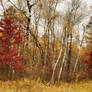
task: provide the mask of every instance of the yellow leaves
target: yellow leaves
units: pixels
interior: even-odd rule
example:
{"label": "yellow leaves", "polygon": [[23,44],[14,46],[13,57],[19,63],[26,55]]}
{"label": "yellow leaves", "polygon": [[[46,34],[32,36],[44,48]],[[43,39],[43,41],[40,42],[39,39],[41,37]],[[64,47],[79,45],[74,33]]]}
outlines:
{"label": "yellow leaves", "polygon": [[61,44],[57,39],[56,41],[56,45],[57,49],[60,49]]}
{"label": "yellow leaves", "polygon": [[22,22],[26,20],[25,19],[21,13],[16,13],[16,17],[18,21]]}
{"label": "yellow leaves", "polygon": [[77,42],[75,42],[72,44],[72,48],[73,52],[78,51],[78,46]]}
{"label": "yellow leaves", "polygon": [[50,13],[46,12],[44,12],[45,17],[50,18]]}
{"label": "yellow leaves", "polygon": [[28,84],[30,84],[30,81],[26,78],[24,78],[24,82]]}
{"label": "yellow leaves", "polygon": [[22,17],[22,14],[18,13],[17,12],[17,16]]}
{"label": "yellow leaves", "polygon": [[73,25],[69,24],[65,21],[63,22],[63,26],[67,28],[69,30],[71,30],[75,27]]}
{"label": "yellow leaves", "polygon": [[0,37],[4,36],[2,35],[4,34],[0,33]]}
{"label": "yellow leaves", "polygon": [[44,12],[44,16],[49,19],[52,19],[53,20],[59,17],[59,13],[57,12],[56,12],[52,14],[51,14],[48,12]]}
{"label": "yellow leaves", "polygon": [[73,28],[73,26],[71,25],[66,25],[67,29],[72,30]]}
{"label": "yellow leaves", "polygon": [[63,22],[63,24],[68,30],[72,30],[74,26],[72,25],[70,25],[65,22]]}
{"label": "yellow leaves", "polygon": [[86,52],[87,49],[84,47],[83,46],[80,50],[80,56],[84,56]]}
{"label": "yellow leaves", "polygon": [[13,14],[11,13],[16,13],[17,11],[15,7],[13,6],[9,6],[9,8],[5,11],[8,13]]}
{"label": "yellow leaves", "polygon": [[58,13],[60,12],[55,12],[55,13],[52,17],[52,19],[54,19],[58,18],[60,14]]}
{"label": "yellow leaves", "polygon": [[27,21],[27,17],[23,16],[28,12],[24,10],[21,10],[21,12],[17,11],[13,6],[9,6],[9,8],[5,10],[7,11],[3,12],[5,13],[5,16],[10,15],[14,16],[18,21],[25,24]]}
{"label": "yellow leaves", "polygon": [[21,14],[27,14],[27,11],[23,10],[22,9]]}
{"label": "yellow leaves", "polygon": [[42,3],[40,2],[39,1],[36,5],[41,8],[42,8]]}
{"label": "yellow leaves", "polygon": [[0,79],[0,85],[1,87],[3,83]]}

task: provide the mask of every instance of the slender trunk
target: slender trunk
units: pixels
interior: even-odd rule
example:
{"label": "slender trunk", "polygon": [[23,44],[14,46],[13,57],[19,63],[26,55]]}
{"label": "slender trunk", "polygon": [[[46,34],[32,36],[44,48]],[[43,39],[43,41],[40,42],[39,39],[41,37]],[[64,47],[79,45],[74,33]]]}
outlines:
{"label": "slender trunk", "polygon": [[67,50],[68,46],[68,43],[67,45],[68,37],[66,32],[66,36],[65,41],[66,43],[64,47],[65,48],[64,55],[60,69],[58,79],[58,83],[60,80],[62,71],[64,67],[65,62],[66,60],[67,52],[68,48]]}
{"label": "slender trunk", "polygon": [[29,30],[30,28],[29,27],[31,19],[31,10],[32,6],[31,8],[30,5],[29,0],[27,0],[27,5],[29,12],[29,16],[27,20],[27,31],[26,36],[27,34],[26,43],[27,48],[28,47],[29,35]]}
{"label": "slender trunk", "polygon": [[61,67],[59,72],[58,81],[59,83],[61,75],[64,65],[67,54],[67,48],[65,47],[64,57],[63,58]]}
{"label": "slender trunk", "polygon": [[69,54],[67,64],[67,69],[68,73],[70,70],[71,60],[72,48],[72,33],[70,36],[70,42],[69,46],[70,44],[69,49]]}
{"label": "slender trunk", "polygon": [[52,62],[53,60],[52,64],[53,70],[54,68],[55,61],[56,59],[55,60],[56,56],[55,50],[56,52],[55,40],[56,39],[54,35],[53,46],[53,52],[52,56],[53,54],[52,58]]}
{"label": "slender trunk", "polygon": [[80,53],[80,49],[83,43],[84,37],[85,37],[85,33],[86,31],[84,26],[83,25],[83,30],[84,30],[82,39],[80,43],[78,54],[78,56],[77,56],[74,68],[73,73],[77,70],[76,69],[79,59]]}
{"label": "slender trunk", "polygon": [[63,32],[62,34],[61,45],[61,47],[60,52],[57,60],[54,66],[52,76],[51,81],[55,80],[54,79],[55,70],[57,65],[58,64],[62,53],[64,40],[63,36]]}

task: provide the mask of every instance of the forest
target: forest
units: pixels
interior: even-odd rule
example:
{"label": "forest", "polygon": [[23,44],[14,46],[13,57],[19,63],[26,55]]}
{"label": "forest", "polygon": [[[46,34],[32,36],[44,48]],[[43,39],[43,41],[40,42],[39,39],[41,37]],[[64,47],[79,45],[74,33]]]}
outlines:
{"label": "forest", "polygon": [[0,0],[0,92],[92,92],[92,6],[88,4],[86,0]]}

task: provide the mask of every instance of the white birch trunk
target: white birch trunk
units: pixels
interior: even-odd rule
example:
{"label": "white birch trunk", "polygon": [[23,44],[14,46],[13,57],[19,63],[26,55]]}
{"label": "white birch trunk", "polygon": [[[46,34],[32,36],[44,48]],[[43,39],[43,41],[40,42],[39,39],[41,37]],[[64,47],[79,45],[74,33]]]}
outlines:
{"label": "white birch trunk", "polygon": [[76,60],[74,68],[73,73],[77,70],[76,69],[79,59],[80,53],[80,49],[83,43],[83,41],[85,37],[85,33],[86,31],[84,26],[83,25],[83,30],[84,30],[82,39],[80,43],[78,55]]}

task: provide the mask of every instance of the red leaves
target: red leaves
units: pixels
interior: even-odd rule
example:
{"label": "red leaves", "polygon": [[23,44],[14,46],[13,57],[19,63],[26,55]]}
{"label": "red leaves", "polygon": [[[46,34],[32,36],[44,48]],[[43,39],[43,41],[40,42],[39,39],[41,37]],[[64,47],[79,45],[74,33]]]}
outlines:
{"label": "red leaves", "polygon": [[23,39],[24,34],[22,26],[17,24],[17,23],[14,18],[10,16],[11,17],[7,17],[3,20],[4,22],[3,27],[1,24],[0,26],[1,28],[0,29],[1,33],[2,31],[3,37],[1,37],[1,41],[5,41],[6,44],[7,40],[9,41],[9,45],[16,44],[21,44]]}
{"label": "red leaves", "polygon": [[24,31],[21,24],[20,26],[15,19],[11,16],[7,16],[9,17],[6,17],[2,20],[0,22],[0,33],[2,33],[2,35],[0,37],[0,63],[4,64],[5,65],[12,66],[12,69],[14,69],[18,70],[23,69],[22,61],[24,60],[24,57],[19,55],[19,49],[17,47],[24,42],[23,41],[25,35]]}
{"label": "red leaves", "polygon": [[86,66],[88,73],[88,75],[92,75],[88,72],[92,72],[92,51],[89,51],[89,52],[84,55],[86,55],[86,59],[85,59],[82,61]]}
{"label": "red leaves", "polygon": [[88,56],[92,56],[92,51],[89,52],[84,55]]}

